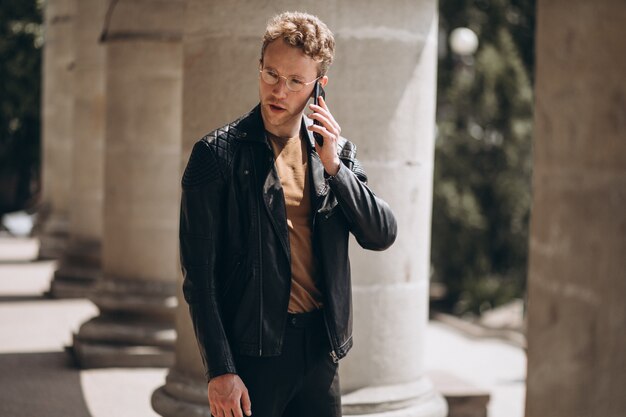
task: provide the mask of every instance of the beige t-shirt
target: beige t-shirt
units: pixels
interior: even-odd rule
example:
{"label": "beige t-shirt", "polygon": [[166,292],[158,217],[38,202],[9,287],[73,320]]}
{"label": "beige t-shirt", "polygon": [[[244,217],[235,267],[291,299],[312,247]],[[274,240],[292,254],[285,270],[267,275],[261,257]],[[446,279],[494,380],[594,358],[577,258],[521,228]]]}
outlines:
{"label": "beige t-shirt", "polygon": [[291,257],[291,290],[288,311],[293,313],[306,312],[321,308],[323,297],[316,279],[316,272],[312,241],[310,188],[308,172],[307,148],[305,142],[298,136],[291,138],[280,138],[273,135],[268,132],[267,135],[274,151],[276,168],[279,176],[285,200]]}

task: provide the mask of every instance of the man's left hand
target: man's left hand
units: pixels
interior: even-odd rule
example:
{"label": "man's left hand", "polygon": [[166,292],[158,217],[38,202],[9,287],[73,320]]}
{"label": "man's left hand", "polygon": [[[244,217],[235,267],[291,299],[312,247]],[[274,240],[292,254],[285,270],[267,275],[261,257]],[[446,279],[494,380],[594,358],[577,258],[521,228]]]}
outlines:
{"label": "man's left hand", "polygon": [[321,125],[312,124],[307,128],[311,131],[321,134],[323,138],[323,146],[320,146],[315,140],[315,148],[320,157],[322,163],[326,172],[332,176],[336,175],[340,166],[340,161],[337,152],[337,142],[341,132],[341,128],[330,112],[324,100],[321,96],[319,99],[319,105],[310,104],[309,107],[313,112],[307,116],[313,120],[317,120]]}

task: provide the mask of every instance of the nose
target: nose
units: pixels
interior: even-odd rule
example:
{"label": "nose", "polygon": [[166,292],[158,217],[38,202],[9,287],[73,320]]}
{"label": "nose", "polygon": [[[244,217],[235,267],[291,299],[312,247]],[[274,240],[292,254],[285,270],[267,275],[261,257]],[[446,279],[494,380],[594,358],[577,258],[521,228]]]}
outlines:
{"label": "nose", "polygon": [[273,94],[280,97],[282,96],[286,96],[288,91],[286,84],[287,81],[286,78],[280,77],[277,83],[273,86],[272,90]]}

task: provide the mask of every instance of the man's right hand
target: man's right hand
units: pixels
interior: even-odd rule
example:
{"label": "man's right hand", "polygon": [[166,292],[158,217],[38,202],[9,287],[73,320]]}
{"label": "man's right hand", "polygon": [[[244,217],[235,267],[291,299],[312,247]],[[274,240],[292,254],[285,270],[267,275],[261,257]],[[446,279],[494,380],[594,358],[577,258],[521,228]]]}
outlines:
{"label": "man's right hand", "polygon": [[247,416],[251,416],[251,403],[247,388],[241,379],[238,374],[227,373],[214,378],[209,381],[208,388],[208,397],[211,414],[216,417],[243,417],[242,408]]}

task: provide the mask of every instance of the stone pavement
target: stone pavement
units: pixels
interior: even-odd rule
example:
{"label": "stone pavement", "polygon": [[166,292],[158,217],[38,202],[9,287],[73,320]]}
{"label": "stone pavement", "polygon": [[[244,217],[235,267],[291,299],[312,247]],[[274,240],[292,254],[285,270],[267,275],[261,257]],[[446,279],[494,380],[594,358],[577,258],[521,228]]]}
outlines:
{"label": "stone pavement", "polygon": [[[85,299],[57,300],[46,298],[43,294],[48,290],[55,265],[55,261],[35,261],[39,244],[35,239],[0,236],[0,417],[157,417],[149,404],[152,391],[163,384],[167,369],[112,369],[78,370],[65,350],[80,324],[97,313],[95,306]],[[430,321],[425,335],[424,360],[427,368],[437,382],[442,374],[453,375],[490,392],[489,417],[523,417],[525,386],[526,357],[522,349],[498,339],[479,339],[471,338],[443,323]]]}

